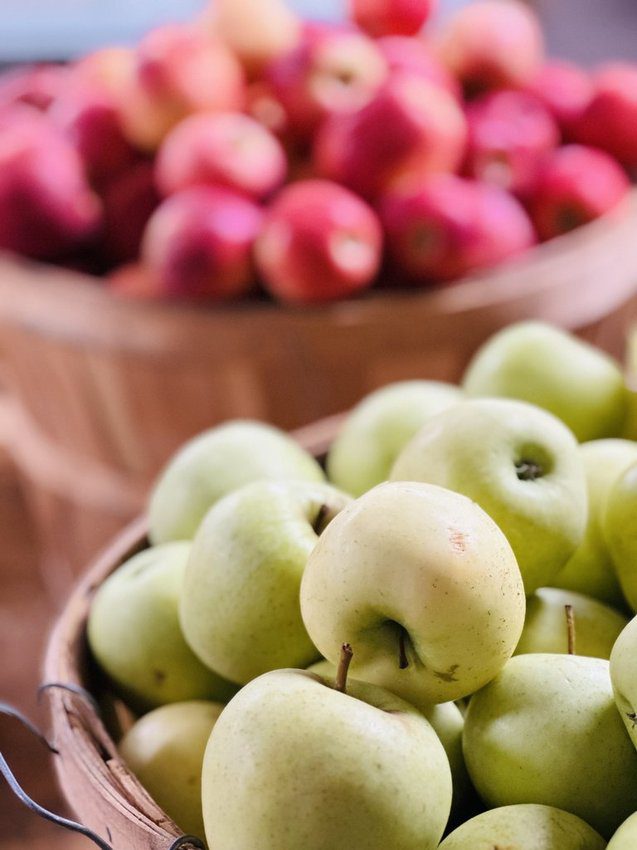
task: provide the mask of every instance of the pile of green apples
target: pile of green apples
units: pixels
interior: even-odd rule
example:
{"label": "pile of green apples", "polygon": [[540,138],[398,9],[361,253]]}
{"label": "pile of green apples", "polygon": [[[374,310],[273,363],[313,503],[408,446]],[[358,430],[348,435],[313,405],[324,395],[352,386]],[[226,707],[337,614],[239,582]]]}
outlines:
{"label": "pile of green apples", "polygon": [[477,352],[459,387],[428,381],[396,383],[368,396],[344,420],[323,467],[288,436],[264,424],[242,421],[223,424],[193,439],[169,462],[154,488],[149,504],[150,546],[115,571],[96,592],[88,623],[89,646],[110,688],[138,717],[119,743],[121,756],[153,797],[185,832],[205,838],[211,850],[596,850],[636,850],[637,841],[637,619],[628,620],[637,609],[637,443],[631,438],[633,398],[618,364],[597,349],[551,326],[528,321],[500,331]]}

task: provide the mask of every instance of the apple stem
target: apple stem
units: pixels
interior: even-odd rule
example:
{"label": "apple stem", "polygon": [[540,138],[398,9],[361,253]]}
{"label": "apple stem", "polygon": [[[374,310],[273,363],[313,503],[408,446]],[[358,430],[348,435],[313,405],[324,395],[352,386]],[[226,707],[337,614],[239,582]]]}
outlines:
{"label": "apple stem", "polygon": [[315,519],[312,527],[315,533],[319,535],[323,529],[323,524],[327,516],[329,511],[329,507],[327,504],[323,503],[319,508]]}
{"label": "apple stem", "polygon": [[349,667],[353,656],[353,651],[351,645],[347,643],[343,643],[341,649],[341,654],[335,681],[335,690],[346,694],[347,680]]}
{"label": "apple stem", "polygon": [[409,661],[407,656],[406,647],[406,634],[405,630],[401,628],[399,636],[399,666],[401,670],[407,669],[409,665]]}
{"label": "apple stem", "polygon": [[565,607],[567,626],[568,648],[568,655],[576,655],[576,646],[575,623],[574,614],[572,605],[568,604]]}

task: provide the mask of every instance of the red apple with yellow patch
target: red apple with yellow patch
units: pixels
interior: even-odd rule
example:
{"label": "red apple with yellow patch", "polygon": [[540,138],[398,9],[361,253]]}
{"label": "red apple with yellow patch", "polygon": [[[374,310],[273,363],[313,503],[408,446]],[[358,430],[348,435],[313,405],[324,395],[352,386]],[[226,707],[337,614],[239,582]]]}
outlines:
{"label": "red apple with yellow patch", "polygon": [[393,186],[406,185],[422,178],[423,174],[452,171],[459,167],[465,152],[467,126],[464,114],[456,99],[441,87],[413,74],[398,73],[389,80],[367,106],[352,115],[336,116],[326,122],[317,138],[314,153],[315,164],[319,174],[348,186],[366,198],[372,199]]}

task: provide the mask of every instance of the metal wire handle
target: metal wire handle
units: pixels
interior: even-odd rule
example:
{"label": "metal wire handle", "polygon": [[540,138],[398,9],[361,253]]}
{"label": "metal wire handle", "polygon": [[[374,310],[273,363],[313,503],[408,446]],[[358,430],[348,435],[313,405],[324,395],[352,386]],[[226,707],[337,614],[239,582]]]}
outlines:
{"label": "metal wire handle", "polygon": [[[21,803],[32,812],[40,817],[61,827],[84,836],[102,850],[113,850],[112,846],[93,831],[81,824],[52,812],[42,806],[32,799],[21,786],[8,764],[4,755],[0,750],[0,772],[11,790]],[[4,702],[0,702],[0,714],[16,719],[30,732],[54,755],[59,755],[59,751],[51,744],[45,736],[24,714],[14,707]],[[168,850],[177,850],[189,846],[201,850],[205,850],[205,845],[202,840],[194,836],[182,835],[173,842]],[[56,683],[52,683],[45,686],[41,690],[52,687],[61,687],[86,698],[87,692],[82,693],[83,689]],[[87,700],[92,703],[92,696]]]}
{"label": "metal wire handle", "polygon": [[48,691],[56,689],[64,690],[83,699],[99,718],[101,715],[101,709],[95,698],[87,690],[76,684],[56,682],[47,682],[42,684],[38,687],[37,694],[38,702]]}

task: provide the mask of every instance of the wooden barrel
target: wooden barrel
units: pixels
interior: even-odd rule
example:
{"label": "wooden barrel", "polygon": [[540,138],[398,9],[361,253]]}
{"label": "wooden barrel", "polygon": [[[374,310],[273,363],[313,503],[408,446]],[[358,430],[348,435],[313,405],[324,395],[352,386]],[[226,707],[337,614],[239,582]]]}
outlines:
{"label": "wooden barrel", "polygon": [[[94,710],[78,696],[60,689],[53,689],[49,691],[52,739],[60,753],[55,758],[56,771],[62,791],[79,820],[108,842],[114,850],[167,850],[181,832],[152,799],[118,756],[115,742]],[[134,522],[107,548],[77,585],[54,628],[48,647],[44,675],[44,682],[78,685],[91,691],[99,700],[98,681],[94,675],[86,641],[86,622],[93,594],[107,576],[132,555],[146,546],[146,519]],[[338,427],[338,419],[330,419],[298,431],[295,435],[301,444],[318,458],[323,456]]]}
{"label": "wooden barrel", "polygon": [[360,299],[297,310],[259,301],[213,308],[157,303],[133,303],[115,297],[96,280],[72,272],[0,259],[0,337],[9,385],[23,412],[10,444],[22,472],[51,564],[50,574],[62,586],[95,549],[141,509],[148,486],[169,455],[190,436],[224,419],[252,416],[288,428],[346,409],[368,392],[391,380],[425,377],[456,381],[476,347],[497,329],[511,322],[535,316],[572,330],[621,356],[626,323],[631,315],[637,283],[637,189],[615,213],[534,250],[515,262],[452,286],[426,291],[399,292],[381,289]]}

